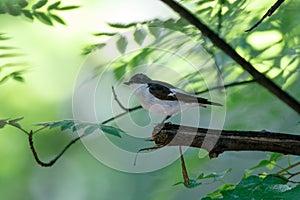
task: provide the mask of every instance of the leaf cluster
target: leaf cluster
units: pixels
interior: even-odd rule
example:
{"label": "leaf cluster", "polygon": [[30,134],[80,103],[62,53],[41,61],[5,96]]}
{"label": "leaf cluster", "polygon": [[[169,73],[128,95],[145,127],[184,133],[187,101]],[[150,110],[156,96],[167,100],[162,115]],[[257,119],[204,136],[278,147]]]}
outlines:
{"label": "leaf cluster", "polygon": [[201,200],[209,200],[218,199],[222,200],[245,199],[287,199],[285,200],[292,199],[298,199],[300,191],[300,185],[293,187],[289,186],[287,181],[284,177],[273,175],[269,175],[263,178],[256,176],[250,176],[244,179],[239,183],[235,186],[229,185],[225,185],[220,188],[215,192],[208,195]]}
{"label": "leaf cluster", "polygon": [[7,36],[3,33],[0,33],[0,84],[4,84],[7,80],[12,79],[20,82],[24,82],[24,79],[23,74],[27,71],[23,69],[25,68],[23,67],[27,65],[27,63],[21,60],[24,55],[18,52],[18,48],[14,47],[10,45],[7,45],[7,40],[8,42],[11,38]]}
{"label": "leaf cluster", "polygon": [[[258,29],[247,35],[244,31],[257,21],[259,17],[249,17],[251,14],[247,7],[250,2],[246,0],[241,1],[237,0],[230,1],[228,0],[191,0],[189,2],[194,4],[195,14],[198,18],[205,19],[206,24],[223,38],[227,40],[235,49],[239,49],[241,54],[263,73],[285,87],[289,86],[295,82],[297,74],[297,65],[300,61],[298,54],[299,50],[299,44],[294,40],[288,38],[296,38],[300,30],[297,25],[287,21],[286,17],[282,18],[281,16],[286,16],[282,9],[272,15],[273,23],[264,22]],[[159,44],[163,35],[163,29],[168,29],[180,32],[190,37],[200,43],[207,52],[214,60],[218,70],[222,75],[224,82],[231,82],[250,79],[251,77],[246,71],[241,69],[236,62],[218,49],[215,48],[209,40],[205,37],[194,27],[181,18],[176,18],[172,19],[155,19],[125,24],[117,23],[108,23],[108,27],[115,28],[116,32],[103,32],[95,33],[94,36],[99,37],[118,37],[115,45],[120,54],[126,55],[126,50],[131,41],[120,32],[124,31],[133,30],[133,36],[135,44],[142,45],[147,37],[153,36],[157,39],[153,42]],[[141,51],[137,54],[120,62],[116,63],[113,69],[117,79],[118,79],[128,70],[140,64],[146,64],[151,54],[151,50],[145,48],[145,50]],[[279,32],[283,36],[285,40],[273,41],[261,49],[253,48],[255,44],[249,44],[249,37],[260,31],[259,29],[267,30],[270,31],[270,38],[272,38],[272,31]],[[83,50],[82,54],[85,55],[89,54],[95,50],[100,49],[106,46],[105,42],[87,45]],[[189,80],[199,86],[199,73],[189,74]],[[269,7],[256,9],[254,12],[263,13]],[[280,30],[278,24],[281,20],[286,21]],[[94,71],[97,77],[99,70],[103,67],[101,66]],[[277,54],[271,53],[278,50]],[[202,88],[196,88],[197,91]],[[240,27],[243,25],[244,29]]]}
{"label": "leaf cluster", "polygon": [[[150,20],[130,23],[126,24],[116,23],[108,23],[109,27],[119,30],[133,30],[133,38],[136,43],[140,46],[142,46],[144,41],[147,37],[153,36],[158,43],[162,39],[163,35],[163,28],[171,30],[180,31],[180,32],[189,33],[186,27],[189,24],[183,19],[172,19],[162,20],[157,18],[157,19]],[[127,46],[130,41],[120,32],[99,32],[92,35],[98,37],[104,37],[102,36],[112,37],[116,36],[119,37],[116,43],[116,48],[121,54],[125,53]],[[95,44],[91,44],[84,47],[82,54],[87,55],[91,53],[95,50],[104,47],[106,43],[97,43]]]}
{"label": "leaf cluster", "polygon": [[0,1],[0,14],[8,14],[14,16],[24,16],[29,19],[32,20],[36,19],[41,22],[47,25],[52,26],[54,25],[54,22],[56,22],[63,25],[66,25],[66,23],[60,16],[56,14],[56,12],[61,11],[65,11],[79,8],[79,6],[75,5],[65,6],[61,6],[61,1],[58,1],[54,3],[50,4],[49,4],[48,0],[40,0],[31,5],[25,0],[2,0],[4,1]]}
{"label": "leaf cluster", "polygon": [[[36,124],[36,126],[40,126],[42,127],[32,132],[36,133],[47,128],[51,129],[55,128],[59,128],[61,132],[62,131],[66,131],[69,130],[73,132],[76,132],[80,130],[84,130],[82,135],[86,136],[91,134],[97,130],[101,130],[105,133],[119,137],[124,133],[124,131],[118,128],[111,126],[103,124],[87,122],[83,122],[76,120],[62,120],[58,121],[50,122],[45,122]],[[1,119],[0,122],[0,128],[3,128],[8,125],[12,126],[19,129],[25,133],[29,135],[30,131],[26,131],[21,125],[19,122],[25,118],[21,117],[20,118],[12,119],[7,118],[5,119]]]}
{"label": "leaf cluster", "polygon": [[72,132],[76,132],[80,130],[84,130],[83,133],[86,136],[91,134],[97,130],[101,130],[106,133],[109,134],[119,137],[121,137],[121,134],[125,132],[124,131],[118,128],[111,126],[107,126],[109,125],[95,123],[85,122],[81,122],[77,120],[62,120],[58,121],[52,122],[47,122],[36,124],[37,126],[48,127],[49,129],[56,128],[60,128],[60,132],[61,131],[71,130]]}
{"label": "leaf cluster", "polygon": [[184,184],[185,187],[189,188],[193,188],[199,186],[203,184],[203,180],[210,179],[208,180],[212,180],[212,182],[222,181],[222,180],[226,174],[232,171],[232,169],[230,168],[222,172],[213,172],[209,174],[206,174],[202,173],[195,179],[190,179],[190,185],[186,185],[185,182],[178,182],[174,184],[174,186],[177,185]]}

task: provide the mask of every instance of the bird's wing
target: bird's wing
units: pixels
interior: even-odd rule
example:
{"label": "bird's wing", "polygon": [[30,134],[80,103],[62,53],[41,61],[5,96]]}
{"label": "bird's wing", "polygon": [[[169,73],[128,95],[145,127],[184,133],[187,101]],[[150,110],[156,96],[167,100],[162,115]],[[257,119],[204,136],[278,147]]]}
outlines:
{"label": "bird's wing", "polygon": [[213,105],[222,106],[221,104],[213,102],[211,102],[204,98],[198,97],[194,95],[186,93],[186,92],[166,83],[158,81],[152,81],[154,82],[148,83],[148,85],[149,91],[152,95],[161,100],[178,101],[186,102],[187,103],[198,103],[204,105]]}
{"label": "bird's wing", "polygon": [[215,102],[212,102],[207,99],[195,96],[195,95],[184,93],[179,92],[175,92],[175,95],[178,100],[181,101],[189,103],[196,103],[200,104],[204,106],[207,105],[212,105],[221,106],[223,105]]}
{"label": "bird's wing", "polygon": [[177,100],[177,99],[174,92],[171,91],[169,87],[165,86],[164,82],[163,84],[159,82],[150,82],[152,83],[148,83],[149,92],[154,96],[159,99],[162,100],[170,100],[172,101]]}

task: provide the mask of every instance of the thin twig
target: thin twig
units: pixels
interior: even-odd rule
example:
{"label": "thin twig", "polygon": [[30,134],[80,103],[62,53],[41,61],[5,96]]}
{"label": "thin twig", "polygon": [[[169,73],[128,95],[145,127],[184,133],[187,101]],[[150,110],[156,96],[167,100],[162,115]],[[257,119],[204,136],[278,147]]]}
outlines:
{"label": "thin twig", "polygon": [[138,154],[143,151],[155,150],[164,147],[160,145],[157,145],[152,147],[143,148],[139,150],[138,151],[135,156],[134,161],[134,167],[136,165]]}
{"label": "thin twig", "polygon": [[196,95],[204,93],[210,91],[220,89],[228,88],[230,87],[243,85],[255,82],[257,81],[253,79],[252,80],[248,80],[239,82],[232,82],[234,83],[227,84],[223,86],[216,86],[208,89],[202,90],[204,91],[197,92],[195,93]]}
{"label": "thin twig", "polygon": [[40,166],[45,167],[51,167],[66,151],[70,146],[76,142],[81,138],[85,136],[83,135],[78,137],[74,139],[69,143],[63,149],[55,158],[48,162],[45,162],[41,161],[35,149],[33,140],[33,136],[34,132],[31,130],[28,136],[28,137],[30,148],[36,161]]}
{"label": "thin twig", "polygon": [[32,131],[33,133],[34,134],[48,127],[48,125],[46,125],[34,131]]}
{"label": "thin twig", "polygon": [[295,111],[300,115],[300,103],[295,99],[279,87],[274,82],[267,78],[264,74],[260,73],[257,69],[252,66],[252,64],[247,61],[242,57],[227,43],[222,39],[208,27],[203,23],[189,11],[178,3],[172,0],[160,0],[167,5],[180,15],[182,18],[186,19],[189,23],[193,25],[202,32],[202,34],[209,38],[213,44],[224,52],[234,60],[242,67],[253,76],[253,77],[259,84],[267,89],[272,93],[279,99],[280,99],[288,105]]}
{"label": "thin twig", "polygon": [[11,123],[7,123],[7,124],[16,128],[20,130],[27,135],[31,134],[30,133],[24,129],[20,126],[19,126],[16,124]]}
{"label": "thin twig", "polygon": [[288,170],[289,170],[299,165],[300,165],[300,161],[298,162],[293,164],[289,166],[288,167],[283,169],[276,173],[278,174],[282,174],[284,172],[288,172]]}
{"label": "thin twig", "polygon": [[256,28],[259,24],[261,24],[266,17],[270,17],[279,7],[284,1],[285,0],[277,0],[277,2],[275,2],[275,3],[263,16],[259,21],[250,28],[244,32],[249,32]]}
{"label": "thin twig", "polygon": [[182,146],[179,146],[180,157],[181,163],[182,173],[184,181],[184,183],[187,187],[190,186],[190,181],[186,167],[183,154],[182,150]]}
{"label": "thin twig", "polygon": [[136,110],[138,110],[142,108],[142,106],[135,106],[137,107],[130,108],[126,111],[117,115],[106,120],[102,122],[102,124],[106,124],[116,119],[117,119],[126,114],[132,112]]}
{"label": "thin twig", "polygon": [[122,104],[117,97],[117,95],[113,86],[112,85],[112,90],[114,98],[114,99],[118,104],[120,107],[120,109],[121,107],[124,111],[129,112],[129,109],[123,106]]}
{"label": "thin twig", "polygon": [[288,179],[292,179],[291,178],[296,176],[299,175],[300,175],[300,171],[295,173],[294,173],[289,176]]}

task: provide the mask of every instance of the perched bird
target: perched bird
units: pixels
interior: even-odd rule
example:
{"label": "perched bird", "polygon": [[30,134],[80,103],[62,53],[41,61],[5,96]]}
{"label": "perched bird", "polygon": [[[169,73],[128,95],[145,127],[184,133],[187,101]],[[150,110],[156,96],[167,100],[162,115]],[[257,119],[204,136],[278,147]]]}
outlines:
{"label": "perched bird", "polygon": [[144,74],[140,73],[141,74],[134,74],[129,81],[124,83],[134,90],[134,93],[137,97],[141,104],[143,108],[148,110],[151,112],[161,115],[165,117],[162,123],[169,119],[173,115],[182,111],[188,108],[197,106],[204,107],[207,105],[223,106],[220,103],[211,102],[204,98],[198,97],[185,91],[175,87],[167,83],[151,79]]}

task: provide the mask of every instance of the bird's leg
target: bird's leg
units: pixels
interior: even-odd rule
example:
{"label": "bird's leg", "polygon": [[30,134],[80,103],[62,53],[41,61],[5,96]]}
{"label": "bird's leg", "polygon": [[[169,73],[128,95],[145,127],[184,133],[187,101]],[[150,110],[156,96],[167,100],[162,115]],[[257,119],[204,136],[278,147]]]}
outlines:
{"label": "bird's leg", "polygon": [[152,133],[152,139],[150,140],[154,141],[153,137],[154,138],[155,138],[164,126],[164,122],[170,118],[172,116],[170,115],[166,116],[162,121],[162,122],[157,125],[154,129]]}
{"label": "bird's leg", "polygon": [[170,115],[169,115],[165,117],[161,123],[162,124],[172,116]]}

